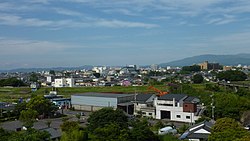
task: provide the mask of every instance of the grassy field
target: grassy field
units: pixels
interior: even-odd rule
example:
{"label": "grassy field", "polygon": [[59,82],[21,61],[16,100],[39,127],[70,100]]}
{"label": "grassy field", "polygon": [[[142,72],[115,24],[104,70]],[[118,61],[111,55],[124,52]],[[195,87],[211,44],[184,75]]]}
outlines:
{"label": "grassy field", "polygon": [[[150,90],[148,90],[148,86],[131,86],[127,87],[121,86],[115,86],[111,87],[83,87],[63,88],[57,88],[57,91],[59,95],[63,95],[65,97],[70,97],[70,95],[78,93],[93,92],[103,92],[122,93],[154,93],[154,91]],[[27,98],[31,96],[31,94],[40,95],[48,94],[52,89],[50,88],[44,88],[46,87],[41,88],[34,92],[32,92],[30,88],[26,87],[13,88],[9,87],[0,87],[0,101],[9,102],[14,102],[16,101],[20,98]],[[163,91],[167,91],[167,87],[165,86],[154,86],[157,88]]]}

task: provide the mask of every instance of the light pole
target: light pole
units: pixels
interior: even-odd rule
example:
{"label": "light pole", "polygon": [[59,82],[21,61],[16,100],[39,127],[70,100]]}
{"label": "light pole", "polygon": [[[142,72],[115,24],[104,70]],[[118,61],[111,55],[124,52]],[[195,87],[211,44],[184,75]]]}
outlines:
{"label": "light pole", "polygon": [[212,101],[211,105],[212,111],[212,116],[213,122],[215,118],[214,117],[214,108],[215,110],[214,101],[214,94],[211,95]]}

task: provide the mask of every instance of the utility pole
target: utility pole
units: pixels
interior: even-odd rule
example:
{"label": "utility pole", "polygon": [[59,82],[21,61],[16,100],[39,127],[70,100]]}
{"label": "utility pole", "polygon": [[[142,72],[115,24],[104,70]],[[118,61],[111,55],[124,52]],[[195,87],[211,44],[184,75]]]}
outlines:
{"label": "utility pole", "polygon": [[215,110],[214,101],[214,94],[211,95],[212,101],[211,105],[212,111],[212,116],[213,122],[215,120],[214,115],[214,108]]}

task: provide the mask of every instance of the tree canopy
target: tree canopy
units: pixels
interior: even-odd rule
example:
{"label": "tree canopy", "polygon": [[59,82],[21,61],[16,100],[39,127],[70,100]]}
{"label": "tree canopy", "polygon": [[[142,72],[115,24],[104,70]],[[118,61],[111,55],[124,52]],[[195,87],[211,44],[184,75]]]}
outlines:
{"label": "tree canopy", "polygon": [[204,79],[202,75],[200,74],[195,74],[192,79],[192,81],[196,84],[202,83]]}
{"label": "tree canopy", "polygon": [[201,69],[199,65],[194,65],[190,66],[184,66],[182,67],[182,71],[191,72],[199,72]]}
{"label": "tree canopy", "polygon": [[243,72],[238,70],[227,70],[229,71],[219,72],[216,76],[219,80],[232,81],[243,81],[247,79],[247,75]]}
{"label": "tree canopy", "polygon": [[18,79],[14,77],[6,79],[1,79],[0,82],[0,87],[7,86],[11,86],[15,87],[26,86],[26,85],[23,81]]}
{"label": "tree canopy", "polygon": [[99,110],[94,112],[90,115],[88,119],[89,125],[90,130],[94,131],[95,129],[99,127],[103,127],[107,124],[113,123],[119,125],[121,127],[127,127],[127,121],[128,121],[127,117],[123,112],[123,111],[119,109],[113,110],[113,108],[109,107],[111,108],[103,108]]}
{"label": "tree canopy", "polygon": [[243,128],[238,122],[231,118],[220,118],[222,119],[218,119],[215,124],[212,128],[212,131],[210,136],[209,137],[209,141],[229,141],[242,140],[244,138],[248,138],[250,137],[250,133]]}
{"label": "tree canopy", "polygon": [[57,109],[57,108],[53,103],[41,96],[36,96],[32,98],[31,99],[27,104],[27,109],[29,109],[36,110],[40,116],[41,115],[48,116],[55,112]]}

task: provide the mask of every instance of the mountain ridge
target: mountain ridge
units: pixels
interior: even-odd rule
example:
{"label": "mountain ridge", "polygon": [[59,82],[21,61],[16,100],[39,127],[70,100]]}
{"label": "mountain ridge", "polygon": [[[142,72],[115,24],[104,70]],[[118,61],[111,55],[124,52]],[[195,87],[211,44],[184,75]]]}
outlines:
{"label": "mountain ridge", "polygon": [[248,53],[240,53],[242,54],[230,55],[220,55],[208,54],[200,55],[189,57],[182,59],[173,61],[166,63],[162,63],[158,65],[162,67],[171,66],[187,66],[195,64],[197,64],[201,63],[205,61],[212,62],[212,63],[214,62],[218,63],[222,65],[229,65],[229,66],[241,64],[244,65],[250,65],[250,54]]}

